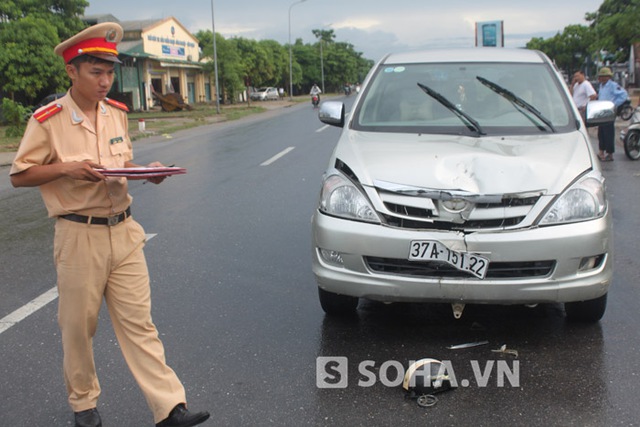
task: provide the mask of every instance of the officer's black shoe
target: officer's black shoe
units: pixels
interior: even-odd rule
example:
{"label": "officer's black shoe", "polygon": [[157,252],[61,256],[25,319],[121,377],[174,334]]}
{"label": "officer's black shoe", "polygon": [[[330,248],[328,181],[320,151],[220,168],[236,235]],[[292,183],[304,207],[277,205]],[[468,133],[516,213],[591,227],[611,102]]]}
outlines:
{"label": "officer's black shoe", "polygon": [[96,408],[90,409],[78,412],[74,412],[75,418],[75,427],[101,427],[102,425],[100,416]]}
{"label": "officer's black shoe", "polygon": [[185,404],[178,404],[170,413],[168,418],[156,424],[156,427],[190,427],[198,425],[207,420],[211,415],[207,412],[192,413],[186,409]]}

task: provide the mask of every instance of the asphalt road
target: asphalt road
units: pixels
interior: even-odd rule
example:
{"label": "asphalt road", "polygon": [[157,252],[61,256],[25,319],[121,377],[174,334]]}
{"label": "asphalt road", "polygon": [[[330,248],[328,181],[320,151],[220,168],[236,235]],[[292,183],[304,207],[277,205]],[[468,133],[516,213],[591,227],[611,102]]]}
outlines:
{"label": "asphalt road", "polygon": [[[615,161],[604,165],[614,216],[616,269],[607,312],[600,323],[592,325],[566,323],[560,304],[535,307],[467,306],[460,321],[453,318],[450,306],[433,304],[393,304],[361,303],[357,317],[349,320],[327,319],[318,305],[316,287],[310,268],[310,218],[316,204],[321,177],[340,130],[322,126],[310,105],[304,104],[238,122],[197,128],[174,135],[173,139],[157,139],[135,143],[136,162],[143,163],[157,160],[187,168],[188,173],[168,179],[159,186],[132,181],[133,214],[151,236],[145,249],[152,279],[153,316],[166,348],[168,361],[184,382],[191,408],[209,410],[213,417],[204,425],[245,426],[475,425],[572,426],[638,425],[640,418],[637,396],[640,374],[637,245],[640,163],[626,160],[620,147]],[[67,405],[61,370],[61,349],[54,300],[0,333],[0,426],[72,426],[73,415]],[[36,189],[11,189],[7,182],[8,167],[0,167],[0,320],[52,289],[56,283],[52,259],[52,226]],[[99,407],[105,427],[153,425],[152,417],[122,358],[105,309],[94,344],[102,391]],[[410,361],[427,357],[449,361],[460,387],[439,395],[437,405],[424,409],[407,397],[396,380],[396,369],[404,369]],[[448,350],[450,345],[487,340],[487,344],[468,349]],[[518,351],[518,356],[491,352],[503,345]],[[320,358],[347,358],[346,365],[338,365]],[[344,366],[349,370],[343,377],[334,374]]]}

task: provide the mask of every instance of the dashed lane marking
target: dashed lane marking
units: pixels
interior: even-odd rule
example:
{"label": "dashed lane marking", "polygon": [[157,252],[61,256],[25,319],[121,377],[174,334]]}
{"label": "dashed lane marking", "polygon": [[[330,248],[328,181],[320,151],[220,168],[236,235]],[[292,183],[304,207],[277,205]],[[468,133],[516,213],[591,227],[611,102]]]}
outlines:
{"label": "dashed lane marking", "polygon": [[267,166],[273,163],[294,149],[295,147],[292,146],[285,149],[279,153],[267,160],[260,164],[260,166]]}

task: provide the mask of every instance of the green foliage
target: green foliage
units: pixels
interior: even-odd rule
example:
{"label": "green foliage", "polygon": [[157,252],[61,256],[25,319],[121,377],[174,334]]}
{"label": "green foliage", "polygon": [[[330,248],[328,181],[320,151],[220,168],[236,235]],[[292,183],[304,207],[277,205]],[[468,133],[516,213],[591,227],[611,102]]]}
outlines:
{"label": "green foliage", "polygon": [[67,83],[63,61],[53,54],[53,49],[60,41],[73,35],[86,26],[80,18],[89,4],[87,0],[0,0],[0,74],[0,90],[8,93],[11,98],[27,104],[32,104],[45,95],[62,91]]}
{"label": "green foliage", "polygon": [[0,45],[6,47],[0,51],[0,75],[2,75],[0,90],[9,93],[13,99],[20,99],[32,104],[44,91],[60,91],[66,80],[63,62],[53,53],[53,49],[59,41],[56,29],[44,19],[28,16],[2,25],[0,33]]}
{"label": "green foliage", "polygon": [[591,28],[595,34],[593,48],[595,51],[604,50],[616,55],[616,60],[621,61],[628,60],[629,48],[633,43],[640,42],[640,0],[605,0],[600,7],[597,12],[585,14],[587,21],[591,22]]}
{"label": "green foliage", "polygon": [[[218,73],[219,93],[224,99],[233,100],[237,99],[237,95],[244,89],[244,82],[243,78],[244,74],[238,53],[233,47],[231,43],[223,38],[220,34],[216,34],[216,54],[218,61]],[[199,45],[202,50],[202,58],[208,59],[204,67],[210,74],[214,74],[213,49],[213,43],[212,32],[209,30],[204,31],[200,30],[196,35],[199,41]]]}
{"label": "green foliage", "polygon": [[[244,90],[245,81],[252,87],[274,86],[289,89],[289,45],[283,46],[273,40],[264,40],[258,41],[237,37],[225,40],[220,34],[216,34],[216,43],[219,83],[226,99],[234,100],[240,91]],[[332,30],[313,30],[313,34],[320,40],[314,44],[304,44],[302,39],[297,39],[291,47],[292,59],[291,64],[294,95],[308,92],[313,83],[320,85],[322,77],[322,67],[324,65],[325,91],[339,91],[345,82],[355,83],[363,80],[374,61],[363,59],[350,43],[334,42],[335,36]],[[213,59],[213,42],[211,30],[196,33],[203,58]],[[209,72],[214,73],[213,62],[208,62],[205,67]],[[322,43],[322,61],[320,55],[320,43]]]}
{"label": "green foliage", "polygon": [[533,49],[542,51],[555,61],[558,68],[570,74],[579,69],[583,69],[585,61],[589,58],[594,38],[593,31],[588,27],[580,25],[572,25],[565,27],[562,33],[558,33],[553,37],[548,39],[536,38],[529,41],[526,46],[529,49]]}
{"label": "green foliage", "polygon": [[18,137],[23,134],[29,110],[21,105],[5,97],[2,101],[2,114],[8,126],[5,133],[7,137]]}
{"label": "green foliage", "polygon": [[26,17],[40,18],[45,20],[55,27],[60,39],[66,39],[87,26],[79,18],[84,14],[84,10],[90,3],[86,0],[2,0],[0,3],[0,22],[6,22],[17,21]]}
{"label": "green foliage", "polygon": [[597,12],[585,13],[585,19],[589,22],[589,26],[577,25],[566,26],[563,31],[548,39],[536,38],[530,40],[527,44],[527,48],[541,50],[556,62],[557,66],[569,74],[578,69],[587,69],[588,72],[595,71],[595,63],[604,59],[616,62],[628,61],[630,48],[633,44],[640,41],[640,0],[604,0]]}

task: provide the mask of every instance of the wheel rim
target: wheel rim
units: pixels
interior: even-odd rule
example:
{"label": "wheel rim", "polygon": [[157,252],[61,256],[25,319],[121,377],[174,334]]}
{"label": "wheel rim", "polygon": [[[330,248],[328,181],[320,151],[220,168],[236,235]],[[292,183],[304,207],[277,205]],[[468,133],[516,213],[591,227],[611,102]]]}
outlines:
{"label": "wheel rim", "polygon": [[626,153],[631,159],[636,160],[640,157],[640,132],[636,131],[630,131],[625,140],[625,145],[624,143]]}
{"label": "wheel rim", "polygon": [[634,110],[631,106],[625,106],[622,110],[621,114],[621,118],[624,120],[628,120],[632,117]]}

